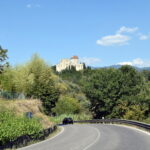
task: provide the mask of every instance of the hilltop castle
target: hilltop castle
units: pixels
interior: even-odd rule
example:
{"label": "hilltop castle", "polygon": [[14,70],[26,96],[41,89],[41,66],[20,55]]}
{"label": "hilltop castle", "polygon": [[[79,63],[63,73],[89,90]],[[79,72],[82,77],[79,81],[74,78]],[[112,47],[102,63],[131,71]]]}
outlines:
{"label": "hilltop castle", "polygon": [[61,72],[62,70],[69,69],[72,67],[75,67],[76,71],[83,70],[84,66],[83,63],[79,63],[79,59],[78,56],[75,56],[71,57],[71,59],[62,59],[59,64],[56,65],[56,70],[57,72]]}

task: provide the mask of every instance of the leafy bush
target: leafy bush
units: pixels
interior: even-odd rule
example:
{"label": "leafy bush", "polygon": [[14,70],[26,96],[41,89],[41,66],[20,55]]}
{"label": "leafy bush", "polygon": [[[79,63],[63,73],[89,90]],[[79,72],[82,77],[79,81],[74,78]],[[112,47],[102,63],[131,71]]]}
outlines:
{"label": "leafy bush", "polygon": [[20,117],[16,116],[12,113],[8,111],[5,111],[0,113],[0,145],[3,145],[10,141],[12,141],[16,139],[18,137],[24,135],[32,135],[34,134],[38,136],[39,131],[43,128],[42,127],[40,123],[34,118],[33,119],[29,119],[25,117]]}
{"label": "leafy bush", "polygon": [[123,117],[124,119],[135,120],[141,121],[145,119],[145,111],[149,110],[148,109],[146,106],[140,105],[132,105],[130,106],[129,106],[124,116]]}
{"label": "leafy bush", "polygon": [[76,114],[80,113],[81,109],[81,106],[79,102],[74,98],[67,96],[64,96],[60,97],[60,98],[56,104],[56,106],[57,107],[53,108],[53,112],[58,115],[65,114]]}

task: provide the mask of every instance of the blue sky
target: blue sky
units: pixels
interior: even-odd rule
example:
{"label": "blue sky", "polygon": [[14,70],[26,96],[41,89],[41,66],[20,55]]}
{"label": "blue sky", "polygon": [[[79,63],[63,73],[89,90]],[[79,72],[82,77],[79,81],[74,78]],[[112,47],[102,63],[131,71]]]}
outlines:
{"label": "blue sky", "polygon": [[83,61],[93,66],[105,66],[117,64],[129,64],[141,67],[146,66],[150,66],[150,0],[0,0],[0,4],[1,8],[0,13],[0,45],[4,48],[8,49],[9,61],[12,65],[21,64],[29,60],[34,53],[38,53],[47,62],[53,65],[58,63],[61,58],[69,58],[74,55],[77,55]]}

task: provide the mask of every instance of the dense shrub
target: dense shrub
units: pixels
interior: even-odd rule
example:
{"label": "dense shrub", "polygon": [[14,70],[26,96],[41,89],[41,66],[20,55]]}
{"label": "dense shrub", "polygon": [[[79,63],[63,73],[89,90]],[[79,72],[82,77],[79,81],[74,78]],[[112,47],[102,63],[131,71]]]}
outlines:
{"label": "dense shrub", "polygon": [[8,111],[5,111],[0,113],[0,145],[3,145],[10,141],[12,141],[16,139],[18,137],[24,135],[33,135],[33,134],[38,136],[39,131],[43,128],[42,127],[40,123],[35,119],[29,119],[25,117],[19,117],[12,113]]}
{"label": "dense shrub", "polygon": [[60,97],[60,98],[56,104],[56,106],[53,110],[54,113],[58,115],[65,114],[76,114],[80,113],[81,109],[81,105],[80,105],[79,101],[74,98],[67,96],[64,96]]}

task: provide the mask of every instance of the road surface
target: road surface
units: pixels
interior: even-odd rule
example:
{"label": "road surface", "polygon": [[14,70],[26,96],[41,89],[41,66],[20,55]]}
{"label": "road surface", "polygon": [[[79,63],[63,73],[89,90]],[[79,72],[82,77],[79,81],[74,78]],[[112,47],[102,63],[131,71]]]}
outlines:
{"label": "road surface", "polygon": [[122,126],[113,125],[95,124],[75,124],[73,125],[69,125],[63,126],[63,131],[57,136],[55,138],[49,139],[45,141],[20,149],[21,150],[150,150],[150,134],[147,134],[139,130]]}

